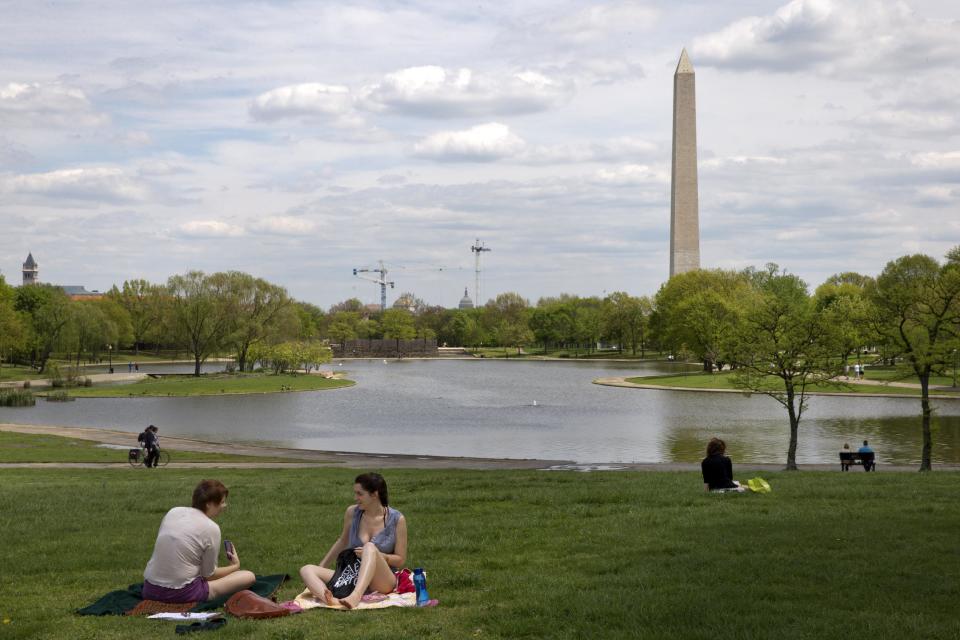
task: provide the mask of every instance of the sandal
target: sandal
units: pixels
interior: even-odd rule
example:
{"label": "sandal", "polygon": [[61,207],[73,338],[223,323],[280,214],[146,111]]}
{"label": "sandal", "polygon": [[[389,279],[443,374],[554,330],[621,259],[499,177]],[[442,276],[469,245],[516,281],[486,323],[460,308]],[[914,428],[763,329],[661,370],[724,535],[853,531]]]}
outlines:
{"label": "sandal", "polygon": [[227,621],[225,618],[215,618],[205,622],[196,622],[189,625],[177,625],[175,629],[176,634],[185,634],[200,631],[211,631],[219,629],[226,625]]}

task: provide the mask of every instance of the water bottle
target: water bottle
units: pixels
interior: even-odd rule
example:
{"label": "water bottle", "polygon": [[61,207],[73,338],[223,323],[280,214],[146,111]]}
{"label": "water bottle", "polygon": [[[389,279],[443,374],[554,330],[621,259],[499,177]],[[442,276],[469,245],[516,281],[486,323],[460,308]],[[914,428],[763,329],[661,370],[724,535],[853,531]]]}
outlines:
{"label": "water bottle", "polygon": [[422,568],[415,568],[413,578],[416,594],[416,605],[419,607],[425,606],[429,601],[429,597],[426,584],[426,578]]}

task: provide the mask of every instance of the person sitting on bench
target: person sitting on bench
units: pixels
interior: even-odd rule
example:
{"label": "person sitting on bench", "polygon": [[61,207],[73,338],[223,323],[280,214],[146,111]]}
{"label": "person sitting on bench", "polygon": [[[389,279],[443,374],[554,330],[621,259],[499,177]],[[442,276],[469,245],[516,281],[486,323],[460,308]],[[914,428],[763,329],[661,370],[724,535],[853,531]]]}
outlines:
{"label": "person sitting on bench", "polygon": [[[862,446],[858,449],[858,454],[864,467],[865,471],[870,471],[871,467],[875,468],[874,457],[874,450],[869,445],[867,440],[865,439]],[[871,454],[865,456],[862,454]]]}

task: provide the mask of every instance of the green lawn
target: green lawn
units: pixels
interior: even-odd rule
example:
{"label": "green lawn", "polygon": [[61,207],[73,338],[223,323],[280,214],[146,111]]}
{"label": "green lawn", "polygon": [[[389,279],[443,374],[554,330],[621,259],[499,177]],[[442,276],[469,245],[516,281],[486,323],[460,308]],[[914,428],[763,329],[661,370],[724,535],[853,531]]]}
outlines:
{"label": "green lawn", "polygon": [[[126,462],[127,450],[101,447],[97,442],[49,435],[37,435],[0,431],[0,463],[43,462]],[[212,453],[171,450],[171,457],[178,462],[251,462],[292,461],[284,458],[269,458]],[[130,434],[130,447],[136,447],[136,434]]]}
{"label": "green lawn", "polygon": [[37,373],[35,369],[17,365],[13,365],[5,363],[3,367],[0,367],[0,381],[8,381],[31,380],[44,378],[45,375]]}
{"label": "green lawn", "polygon": [[[627,378],[626,381],[636,384],[653,385],[668,387],[682,387],[702,389],[737,389],[729,372],[706,374],[700,373],[684,375],[639,377]],[[823,392],[836,392],[868,394],[891,394],[913,396],[919,397],[920,390],[900,387],[835,383],[828,383],[814,387],[812,391]],[[955,392],[945,392],[937,390],[936,395],[960,395]],[[778,389],[782,388],[777,386],[771,381],[768,386]]]}
{"label": "green lawn", "polygon": [[[919,384],[919,380],[917,376],[910,373],[901,368],[891,367],[866,367],[866,378],[871,380],[892,381]],[[930,385],[952,385],[953,381],[952,375],[948,376],[931,376]]]}
{"label": "green lawn", "polygon": [[[410,537],[408,564],[427,568],[431,596],[440,599],[439,608],[355,612],[315,611],[276,620],[242,621],[231,618],[217,638],[355,638],[393,640],[400,638],[704,638],[845,638],[851,635],[882,638],[957,638],[960,634],[956,606],[960,593],[956,533],[960,528],[960,474],[766,473],[774,491],[767,495],[706,495],[697,473],[437,471],[387,471],[392,504],[407,515]],[[121,617],[77,617],[72,611],[106,592],[140,581],[161,517],[170,506],[186,504],[195,482],[214,473],[231,488],[230,507],[221,520],[223,535],[235,542],[245,567],[260,573],[288,572],[296,578],[278,594],[288,600],[303,588],[296,574],[300,565],[318,560],[339,533],[344,508],[352,501],[351,470],[220,470],[212,472],[167,469],[148,477],[120,471],[0,470],[0,568],[1,637],[23,639],[173,637],[173,623]]]}
{"label": "green lawn", "polygon": [[70,388],[69,395],[77,397],[173,397],[211,395],[269,393],[288,391],[308,391],[334,389],[354,385],[354,381],[339,379],[327,379],[317,375],[220,374],[205,374],[198,378],[190,375],[167,376],[157,379],[148,379],[131,384],[99,385]]}

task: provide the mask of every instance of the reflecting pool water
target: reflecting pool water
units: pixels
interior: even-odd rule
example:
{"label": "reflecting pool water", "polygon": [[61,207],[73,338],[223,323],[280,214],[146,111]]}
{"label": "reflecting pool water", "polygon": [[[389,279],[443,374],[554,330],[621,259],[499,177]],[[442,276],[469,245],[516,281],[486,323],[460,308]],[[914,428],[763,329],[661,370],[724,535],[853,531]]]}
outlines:
{"label": "reflecting pool water", "polygon": [[[702,459],[705,443],[713,434],[724,438],[736,462],[783,462],[788,438],[787,412],[768,397],[616,388],[590,384],[593,379],[606,376],[639,376],[678,372],[678,365],[663,363],[558,362],[478,360],[363,360],[334,362],[333,367],[359,383],[355,387],[331,391],[249,396],[181,398],[85,399],[70,403],[39,402],[33,409],[0,409],[0,422],[102,427],[139,432],[145,424],[156,423],[163,433],[208,439],[268,443],[300,448],[386,453],[572,460],[578,462],[693,462]],[[920,463],[919,399],[814,397],[801,423],[798,463],[837,462],[837,450],[846,441],[855,447],[865,437],[877,451],[880,463]],[[936,402],[934,462],[960,463],[960,401]]]}

